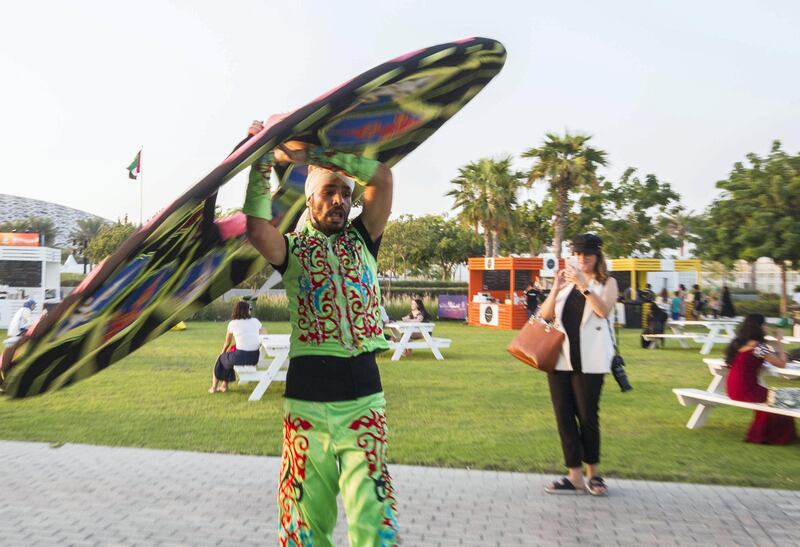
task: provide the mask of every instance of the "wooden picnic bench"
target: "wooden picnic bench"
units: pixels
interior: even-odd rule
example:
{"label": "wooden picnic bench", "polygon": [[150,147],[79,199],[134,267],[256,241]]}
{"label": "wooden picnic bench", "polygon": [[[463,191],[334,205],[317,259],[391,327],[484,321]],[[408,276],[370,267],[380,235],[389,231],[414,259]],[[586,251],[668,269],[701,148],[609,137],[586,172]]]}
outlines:
{"label": "wooden picnic bench", "polygon": [[[725,382],[729,369],[725,364],[723,359],[713,358],[703,359],[712,374],[712,380],[706,390],[687,388],[677,388],[673,390],[680,404],[684,406],[697,405],[687,424],[687,428],[692,429],[703,427],[712,409],[716,406],[724,405],[737,407],[800,418],[800,410],[771,407],[765,403],[755,403],[732,400],[727,394],[725,388]],[[789,363],[785,369],[766,364],[763,368],[763,374],[788,379],[800,379],[800,363]]]}

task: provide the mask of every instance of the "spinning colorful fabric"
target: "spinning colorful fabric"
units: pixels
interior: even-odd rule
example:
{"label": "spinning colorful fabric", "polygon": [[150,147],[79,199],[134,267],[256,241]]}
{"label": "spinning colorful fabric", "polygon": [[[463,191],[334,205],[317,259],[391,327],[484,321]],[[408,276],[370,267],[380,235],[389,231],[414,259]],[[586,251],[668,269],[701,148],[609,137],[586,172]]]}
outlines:
{"label": "spinning colorful fabric", "polygon": [[[252,137],[204,178],[135,233],[56,308],[2,356],[2,369],[6,376],[5,392],[12,397],[24,397],[63,387],[98,372],[152,340],[266,266],[265,260],[245,239],[245,216],[240,213],[219,221],[214,218],[217,189],[242,170],[263,158],[278,144],[293,140],[361,155],[392,166],[417,147],[469,101],[502,69],[506,52],[500,43],[486,38],[470,38],[420,50],[394,59],[366,72],[288,115],[274,116],[260,133]],[[291,230],[305,207],[304,185],[307,173],[306,165],[291,165],[284,170],[276,170],[279,186],[272,199],[272,223],[285,233]],[[262,176],[268,176],[267,161]]]}

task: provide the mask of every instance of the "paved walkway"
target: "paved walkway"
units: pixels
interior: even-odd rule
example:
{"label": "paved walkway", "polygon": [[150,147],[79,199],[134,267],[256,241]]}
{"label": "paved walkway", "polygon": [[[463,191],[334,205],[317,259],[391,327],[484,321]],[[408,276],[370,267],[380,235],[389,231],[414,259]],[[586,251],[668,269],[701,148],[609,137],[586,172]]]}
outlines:
{"label": "paved walkway", "polygon": [[[276,545],[276,486],[279,461],[275,458],[65,444],[59,447],[38,443],[0,442],[0,545]],[[391,467],[398,495],[403,546],[588,545],[800,545],[800,492],[610,479],[611,497],[601,498],[545,495],[541,487],[553,477],[531,474],[430,468],[396,465]],[[337,545],[348,545],[343,515],[336,530]]]}

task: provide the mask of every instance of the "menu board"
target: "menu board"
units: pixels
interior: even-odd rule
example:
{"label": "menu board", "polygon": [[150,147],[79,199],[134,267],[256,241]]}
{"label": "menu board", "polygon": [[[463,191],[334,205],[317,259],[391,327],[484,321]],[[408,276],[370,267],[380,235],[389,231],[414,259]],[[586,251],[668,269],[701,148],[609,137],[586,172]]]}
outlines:
{"label": "menu board", "polygon": [[509,291],[510,283],[510,271],[506,270],[485,270],[483,273],[483,285],[482,290],[491,291]]}
{"label": "menu board", "polygon": [[13,287],[40,287],[42,279],[42,263],[37,261],[26,261],[2,260],[0,263],[0,285],[7,285]]}

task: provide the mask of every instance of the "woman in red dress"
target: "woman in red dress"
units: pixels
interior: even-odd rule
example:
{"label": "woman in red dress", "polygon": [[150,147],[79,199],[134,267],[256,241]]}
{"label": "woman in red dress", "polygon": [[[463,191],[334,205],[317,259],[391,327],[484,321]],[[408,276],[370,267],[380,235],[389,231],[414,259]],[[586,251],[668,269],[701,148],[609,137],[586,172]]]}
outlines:
{"label": "woman in red dress", "polygon": [[[760,314],[749,314],[738,330],[736,338],[730,343],[726,351],[726,362],[730,368],[727,380],[727,389],[729,397],[735,400],[761,403],[767,401],[767,389],[758,382],[759,372],[765,361],[782,369],[786,364],[786,357],[782,343],[782,335],[779,330],[775,334],[777,341],[777,352],[765,343],[765,317]],[[754,420],[745,438],[746,442],[765,444],[790,444],[796,437],[794,418],[760,411],[756,411]]]}

